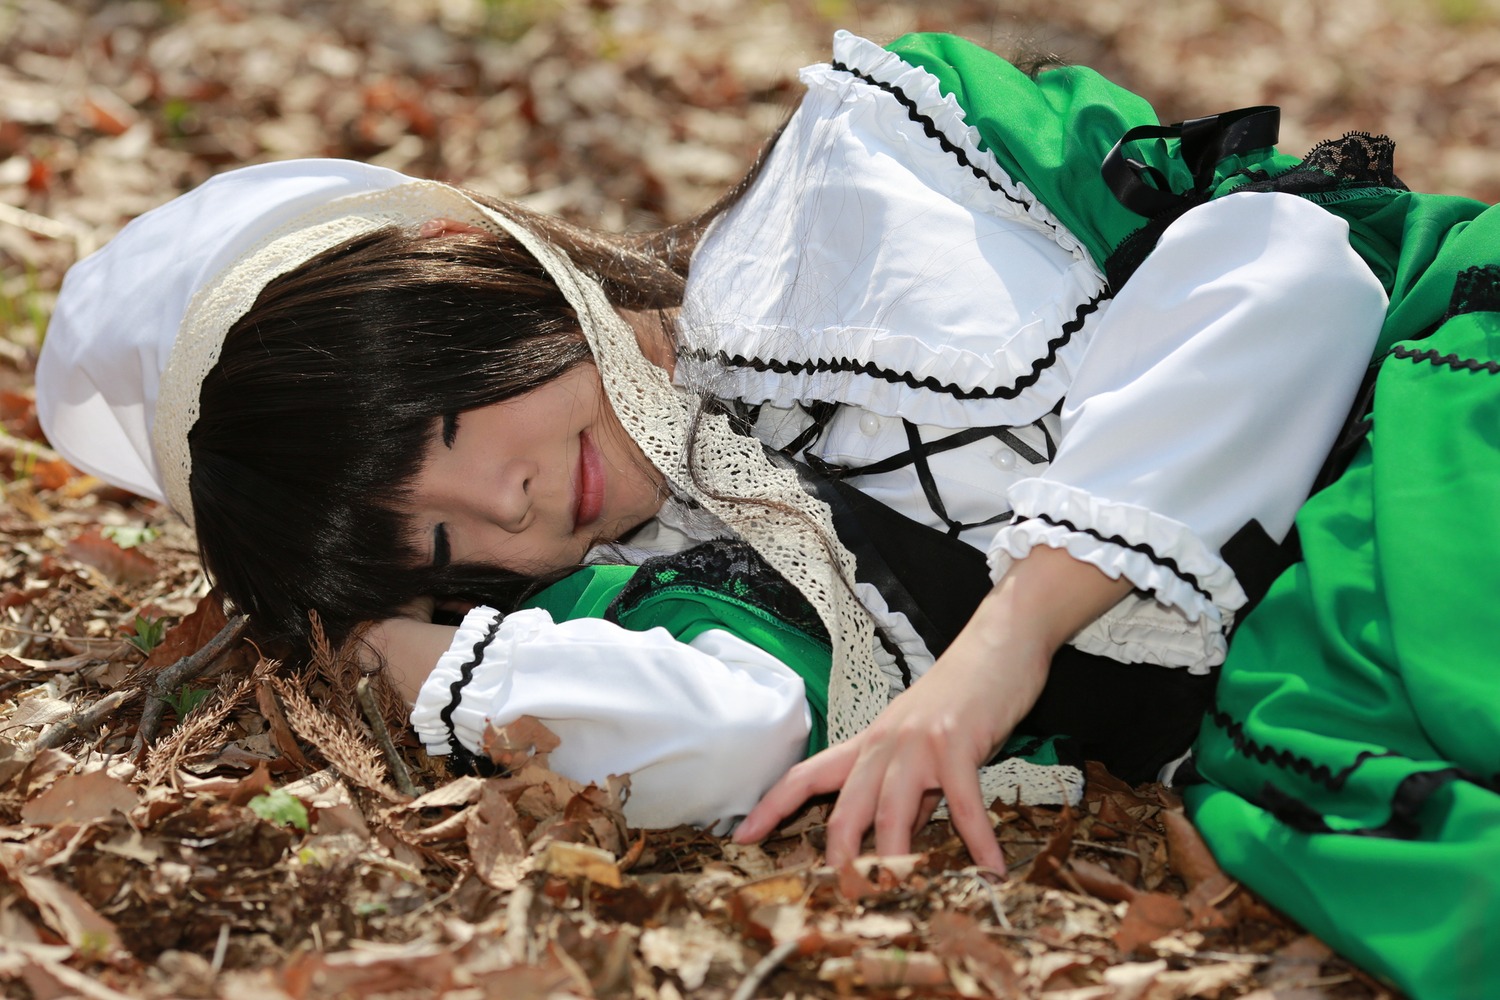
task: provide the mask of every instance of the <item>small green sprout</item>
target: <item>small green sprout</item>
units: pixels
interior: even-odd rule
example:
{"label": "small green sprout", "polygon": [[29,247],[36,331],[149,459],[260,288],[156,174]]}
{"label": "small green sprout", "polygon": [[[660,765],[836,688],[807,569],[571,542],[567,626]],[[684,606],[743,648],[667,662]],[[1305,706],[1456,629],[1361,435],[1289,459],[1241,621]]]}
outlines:
{"label": "small green sprout", "polygon": [[264,820],[286,826],[293,826],[302,831],[309,831],[310,823],[306,808],[300,800],[283,789],[274,789],[264,794],[256,796],[248,802],[248,807]]}
{"label": "small green sprout", "polygon": [[146,617],[138,614],[135,618],[133,626],[134,634],[127,637],[127,641],[148,656],[163,640],[166,632],[166,624],[164,620]]}

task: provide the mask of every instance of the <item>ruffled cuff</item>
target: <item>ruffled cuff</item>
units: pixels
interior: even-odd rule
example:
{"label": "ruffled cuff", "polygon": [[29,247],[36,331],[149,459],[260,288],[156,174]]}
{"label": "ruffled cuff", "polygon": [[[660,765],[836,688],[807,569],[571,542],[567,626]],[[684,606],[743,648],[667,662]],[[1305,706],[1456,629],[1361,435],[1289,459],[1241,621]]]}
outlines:
{"label": "ruffled cuff", "polygon": [[421,687],[409,721],[430,755],[438,756],[467,751],[478,752],[488,720],[488,707],[505,702],[513,677],[508,668],[513,647],[536,637],[544,628],[553,624],[551,616],[543,609],[527,609],[504,616],[494,608],[479,606],[467,612],[449,647]]}
{"label": "ruffled cuff", "polygon": [[992,578],[998,582],[1015,560],[1023,558],[1037,545],[1066,550],[1072,557],[1096,566],[1112,579],[1126,578],[1141,593],[1131,594],[1074,637],[1071,644],[1084,651],[1118,660],[1187,668],[1201,675],[1222,661],[1227,650],[1226,633],[1247,598],[1230,566],[1185,525],[1139,506],[1103,500],[1075,487],[1035,478],[1021,481],[1009,490],[1017,520],[998,532],[988,552]]}

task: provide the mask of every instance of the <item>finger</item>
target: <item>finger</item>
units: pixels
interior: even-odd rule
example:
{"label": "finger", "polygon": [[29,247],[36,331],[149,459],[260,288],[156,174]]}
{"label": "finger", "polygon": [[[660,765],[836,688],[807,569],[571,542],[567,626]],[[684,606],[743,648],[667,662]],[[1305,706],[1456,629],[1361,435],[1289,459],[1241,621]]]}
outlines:
{"label": "finger", "polygon": [[837,867],[860,855],[865,832],[872,826],[882,794],[887,772],[891,766],[889,750],[879,745],[865,749],[843,783],[829,820],[826,832],[825,856],[828,864]]}
{"label": "finger", "polygon": [[733,840],[739,843],[749,843],[761,840],[783,820],[813,796],[836,790],[842,786],[857,753],[849,742],[828,749],[793,767],[766,792],[735,830]]}
{"label": "finger", "polygon": [[1003,873],[1006,869],[1004,858],[981,796],[977,771],[972,763],[956,762],[945,777],[944,786],[951,823],[977,864]]}
{"label": "finger", "polygon": [[932,790],[933,781],[925,780],[930,771],[916,760],[897,758],[886,772],[874,818],[876,853],[887,856],[909,853],[912,835],[922,803]]}

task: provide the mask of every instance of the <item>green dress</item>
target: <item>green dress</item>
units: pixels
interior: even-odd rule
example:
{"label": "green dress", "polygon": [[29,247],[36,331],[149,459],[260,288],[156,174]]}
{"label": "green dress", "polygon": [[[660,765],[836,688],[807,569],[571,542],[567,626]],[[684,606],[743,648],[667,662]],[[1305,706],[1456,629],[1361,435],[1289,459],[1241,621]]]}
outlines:
{"label": "green dress", "polygon": [[1082,67],[1048,71],[1033,80],[985,50],[949,36],[915,35],[889,46],[906,61],[929,70],[961,104],[998,160],[1071,228],[1113,280],[1173,215],[1131,212],[1103,179],[1100,163],[1128,130],[1139,129],[1127,150],[1151,185],[1181,195],[1180,208],[1245,187],[1299,193],[1349,221],[1352,241],[1391,297],[1367,393],[1325,487],[1310,499],[1296,521],[1301,553],[1238,628],[1195,750],[1199,781],[1185,790],[1190,812],[1224,868],[1352,960],[1419,998],[1500,996],[1500,933],[1490,925],[1500,911],[1500,660],[1493,635],[1500,602],[1500,213],[1470,199],[1406,192],[1390,171],[1388,143],[1358,135],[1315,149],[1304,162],[1258,147],[1190,167],[1180,137],[1165,133],[1145,102]]}

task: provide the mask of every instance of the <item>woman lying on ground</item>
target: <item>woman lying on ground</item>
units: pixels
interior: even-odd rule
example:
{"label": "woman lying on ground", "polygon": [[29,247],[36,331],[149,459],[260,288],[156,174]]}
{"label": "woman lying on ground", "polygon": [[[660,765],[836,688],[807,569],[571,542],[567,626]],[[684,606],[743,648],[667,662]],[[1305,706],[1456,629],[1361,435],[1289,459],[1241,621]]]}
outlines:
{"label": "woman lying on ground", "polygon": [[[1262,108],[1162,129],[1145,102],[1076,67],[1029,77],[989,53],[947,36],[906,36],[885,49],[841,33],[832,63],[803,70],[808,95],[753,174],[699,220],[646,236],[604,237],[445,186],[343,161],[300,161],[235,170],[143,217],[68,277],[38,373],[38,405],[54,444],[78,466],[167,503],[195,524],[209,571],[265,637],[297,642],[312,608],[340,635],[377,620],[368,638],[414,703],[413,724],[432,753],[477,754],[486,723],[537,715],[563,737],[554,763],[583,780],[631,771],[630,819],[644,825],[743,820],[738,836],[756,839],[810,795],[841,789],[828,826],[828,860],[851,858],[872,826],[876,851],[900,853],[941,797],[977,862],[1004,867],[985,808],[996,793],[1069,796],[1014,759],[982,769],[1013,734],[1068,735],[1126,779],[1145,780],[1182,758],[1197,731],[1233,626],[1296,551],[1292,522],[1337,439],[1372,354],[1439,327],[1461,268],[1493,259],[1477,203],[1404,193],[1369,136],[1321,147],[1304,163],[1274,153],[1274,112]],[[1372,442],[1349,432],[1323,479],[1353,467],[1315,500],[1320,536],[1249,623],[1251,652],[1235,655],[1200,745],[1192,799],[1226,865],[1349,953],[1417,990],[1421,957],[1388,959],[1381,937],[1402,918],[1336,900],[1373,841],[1305,830],[1378,827],[1394,781],[1419,845],[1449,835],[1423,808],[1497,810],[1492,780],[1496,698],[1465,706],[1466,758],[1437,738],[1403,689],[1397,612],[1350,622],[1348,594],[1381,595],[1394,571],[1343,580],[1330,598],[1311,570],[1329,549],[1368,554],[1382,543],[1364,489]],[[1283,676],[1320,675],[1335,643],[1402,712],[1326,724],[1294,703],[1355,698],[1339,677],[1310,692]],[[1444,509],[1468,496],[1444,451],[1401,487]],[[1494,289],[1478,279],[1439,334],[1485,329]],[[1489,346],[1458,346],[1419,378],[1494,372]],[[1447,600],[1440,562],[1416,574],[1421,601]],[[433,597],[473,604],[457,626],[431,622]],[[1427,518],[1405,516],[1384,529],[1426,545]],[[1402,878],[1427,878],[1392,847],[1379,862]],[[1434,386],[1447,412],[1489,400]],[[1305,623],[1296,646],[1278,638],[1281,616]],[[1286,703],[1264,730],[1258,705]],[[1317,913],[1298,894],[1317,881]]]}

